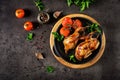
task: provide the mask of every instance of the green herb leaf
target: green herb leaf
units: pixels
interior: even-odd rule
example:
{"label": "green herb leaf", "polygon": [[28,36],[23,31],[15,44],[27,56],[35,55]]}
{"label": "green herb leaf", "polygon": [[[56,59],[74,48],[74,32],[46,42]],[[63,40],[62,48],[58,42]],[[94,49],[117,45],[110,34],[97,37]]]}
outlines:
{"label": "green herb leaf", "polygon": [[38,0],[34,1],[34,2],[36,6],[37,8],[38,6],[39,11],[43,10],[44,8],[44,6],[41,0]]}
{"label": "green herb leaf", "polygon": [[34,40],[33,39],[34,34],[30,32],[30,33],[27,34],[27,38],[26,39],[30,41],[30,40]]}
{"label": "green herb leaf", "polygon": [[81,6],[80,10],[82,11],[85,10],[86,6],[85,2],[81,2]]}
{"label": "green herb leaf", "polygon": [[50,73],[54,72],[54,67],[52,66],[47,66],[46,70],[48,70],[46,71]]}
{"label": "green herb leaf", "polygon": [[57,32],[52,32],[52,33],[54,36],[58,41],[62,41],[64,37],[65,36],[61,35]]}
{"label": "green herb leaf", "polygon": [[86,1],[86,8],[89,8],[90,2],[91,1]]}
{"label": "green herb leaf", "polygon": [[98,24],[96,23],[92,23],[94,24],[91,24],[87,31],[90,33],[90,32],[97,31],[100,35],[102,33],[101,29],[100,29]]}
{"label": "green herb leaf", "polygon": [[77,6],[80,6],[80,0],[74,0],[74,4]]}
{"label": "green herb leaf", "polygon": [[95,1],[93,0],[67,0],[67,3],[69,7],[73,4],[74,4],[79,7],[80,7],[80,11],[84,11],[86,8],[90,8],[88,7]]}
{"label": "green herb leaf", "polygon": [[69,8],[73,2],[72,0],[67,0],[67,4]]}
{"label": "green herb leaf", "polygon": [[73,54],[69,56],[70,60],[71,61],[76,62],[76,60],[74,54]]}

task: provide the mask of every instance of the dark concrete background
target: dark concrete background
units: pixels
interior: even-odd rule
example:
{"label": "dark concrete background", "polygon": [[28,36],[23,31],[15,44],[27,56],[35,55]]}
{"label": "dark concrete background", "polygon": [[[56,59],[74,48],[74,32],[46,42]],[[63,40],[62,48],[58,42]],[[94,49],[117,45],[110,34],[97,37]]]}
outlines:
{"label": "dark concrete background", "polygon": [[[94,65],[88,68],[82,69],[74,69],[68,68],[59,63],[54,57],[51,52],[49,44],[49,38],[50,32],[53,26],[57,20],[53,19],[49,22],[52,22],[47,24],[37,26],[39,27],[39,28],[32,31],[35,35],[35,36],[33,41],[26,41],[26,36],[28,32],[24,30],[23,25],[25,21],[31,21],[37,24],[37,22],[36,18],[39,11],[38,10],[35,6],[33,2],[33,0],[0,0],[0,80],[119,80],[120,78],[120,0],[96,0],[95,4],[91,5],[89,9],[87,9],[83,12],[79,12],[79,8],[75,6],[74,5],[69,8],[67,7],[66,0],[43,0],[43,2],[46,8],[44,9],[51,13],[52,13],[57,10],[63,10],[63,12],[62,16],[73,13],[83,13],[88,15],[94,18],[101,24],[104,31],[105,31],[106,37],[106,48],[104,54],[100,60]],[[19,9],[17,8],[22,8],[26,10],[27,10],[29,15],[22,19],[17,19],[14,14],[16,9]],[[36,52],[40,52],[44,54],[45,58],[44,60],[37,60],[34,54]],[[47,73],[46,70],[46,66],[54,66],[55,70],[53,73]]]}

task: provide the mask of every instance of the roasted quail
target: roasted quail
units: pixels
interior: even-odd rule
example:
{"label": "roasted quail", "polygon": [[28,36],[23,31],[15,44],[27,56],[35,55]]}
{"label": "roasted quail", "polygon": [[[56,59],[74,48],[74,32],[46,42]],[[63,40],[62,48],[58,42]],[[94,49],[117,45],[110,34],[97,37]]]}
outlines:
{"label": "roasted quail", "polygon": [[81,27],[78,27],[74,32],[74,33],[64,39],[63,41],[65,53],[67,54],[68,50],[73,49],[74,49],[77,43],[80,38],[81,37],[85,34],[83,33],[85,28]]}
{"label": "roasted quail", "polygon": [[92,38],[91,35],[92,34],[94,33],[90,33],[86,38],[86,40],[78,45],[76,48],[75,52],[75,56],[77,60],[81,60],[86,58],[90,56],[92,53],[92,51],[96,50],[98,47],[100,43],[97,38]]}

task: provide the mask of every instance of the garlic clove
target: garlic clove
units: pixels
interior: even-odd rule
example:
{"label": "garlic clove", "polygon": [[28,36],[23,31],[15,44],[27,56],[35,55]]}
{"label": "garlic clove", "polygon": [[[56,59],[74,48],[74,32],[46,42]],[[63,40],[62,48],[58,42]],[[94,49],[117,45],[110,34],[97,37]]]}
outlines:
{"label": "garlic clove", "polygon": [[60,15],[62,12],[63,11],[56,11],[53,13],[53,17],[57,19]]}
{"label": "garlic clove", "polygon": [[43,53],[35,53],[36,58],[40,60],[40,59],[44,59],[43,55],[41,54]]}

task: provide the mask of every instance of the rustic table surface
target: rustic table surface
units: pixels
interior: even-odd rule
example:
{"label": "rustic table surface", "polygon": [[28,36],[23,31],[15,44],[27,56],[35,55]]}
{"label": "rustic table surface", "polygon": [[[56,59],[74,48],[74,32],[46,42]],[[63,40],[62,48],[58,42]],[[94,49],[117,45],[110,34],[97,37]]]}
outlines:
{"label": "rustic table surface", "polygon": [[[62,10],[63,12],[61,16],[62,17],[69,14],[76,13],[83,13],[88,15],[92,17],[98,21],[101,24],[106,36],[106,47],[103,55],[99,61],[97,63],[90,67],[83,69],[73,69],[66,67],[57,61],[52,54],[49,43],[50,33],[54,25],[59,19],[55,19],[51,17],[50,21],[48,24],[44,24],[42,25],[37,23],[37,16],[39,12],[33,1],[34,0],[0,0],[0,80],[119,80],[120,78],[120,0],[96,0],[95,4],[91,5],[90,8],[82,12],[79,11],[79,7],[72,5],[71,7],[67,7],[66,0],[42,0],[45,6],[45,10],[49,12],[51,14],[57,10]],[[35,33],[34,40],[30,41],[26,41],[26,36],[29,32],[24,30],[23,25],[25,21],[31,21],[36,24],[38,28],[31,31],[29,31]],[[17,19],[15,16],[15,10],[19,8],[24,8],[28,13],[28,15],[21,19]],[[45,57],[45,59],[41,60],[37,60],[35,56],[36,51],[37,52],[42,52]],[[45,70],[47,66],[52,66],[56,69],[53,73],[49,73]]]}

